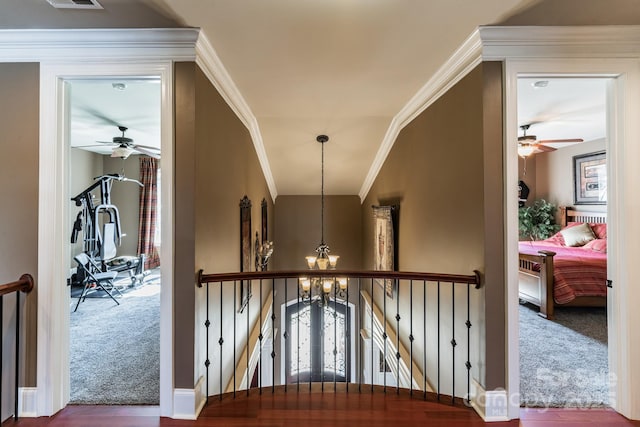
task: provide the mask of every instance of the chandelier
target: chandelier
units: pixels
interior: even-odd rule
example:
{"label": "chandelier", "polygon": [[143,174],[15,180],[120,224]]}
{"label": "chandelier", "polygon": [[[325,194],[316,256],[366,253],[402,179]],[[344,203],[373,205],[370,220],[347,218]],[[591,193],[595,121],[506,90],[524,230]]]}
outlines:
{"label": "chandelier", "polygon": [[[327,303],[333,294],[334,298],[344,300],[346,296],[347,278],[313,277],[300,277],[299,281],[301,292],[301,297],[304,302],[314,302]],[[330,250],[324,239],[324,145],[330,138],[326,135],[318,135],[316,139],[321,145],[321,240],[319,245],[315,249],[316,255],[305,256],[307,265],[310,270],[322,270],[335,269],[339,256],[330,254]]]}

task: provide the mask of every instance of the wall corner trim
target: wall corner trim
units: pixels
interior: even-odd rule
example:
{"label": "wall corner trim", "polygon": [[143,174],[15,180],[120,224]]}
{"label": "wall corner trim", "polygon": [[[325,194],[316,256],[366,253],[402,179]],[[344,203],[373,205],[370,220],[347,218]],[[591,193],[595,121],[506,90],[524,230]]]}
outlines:
{"label": "wall corner trim", "polygon": [[205,34],[201,30],[196,45],[196,63],[201,69],[223,98],[249,131],[265,179],[273,202],[275,202],[277,195],[277,191],[275,183],[270,167],[266,152],[257,120],[250,108],[220,59],[217,53]]}
{"label": "wall corner trim", "polygon": [[472,380],[472,387],[471,406],[482,418],[486,422],[498,422],[509,421],[508,414],[508,398],[507,391],[503,389],[499,389],[488,391],[483,388],[477,381]]}
{"label": "wall corner trim", "polygon": [[172,419],[196,420],[200,412],[203,408],[206,402],[206,390],[203,389],[205,383],[203,375],[201,376],[193,389],[174,389],[173,406],[174,407]]}
{"label": "wall corner trim", "polygon": [[400,132],[404,127],[437,100],[481,62],[482,47],[479,30],[476,29],[426,83],[393,118],[389,126],[359,193],[360,199],[364,201]]}
{"label": "wall corner trim", "polygon": [[36,417],[38,416],[37,388],[33,387],[20,387],[18,390],[18,413],[19,417],[27,418]]}

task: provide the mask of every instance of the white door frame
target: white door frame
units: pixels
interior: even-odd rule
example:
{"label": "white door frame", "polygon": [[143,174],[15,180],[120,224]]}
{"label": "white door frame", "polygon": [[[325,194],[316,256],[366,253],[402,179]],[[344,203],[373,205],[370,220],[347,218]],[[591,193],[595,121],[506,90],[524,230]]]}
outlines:
{"label": "white door frame", "polygon": [[76,63],[68,61],[62,64],[41,64],[40,75],[40,128],[38,260],[37,385],[37,416],[52,416],[69,402],[69,293],[66,284],[69,262],[68,239],[70,235],[69,212],[68,134],[69,117],[64,80],[82,78],[120,78],[147,77],[159,78],[161,82],[161,149],[162,197],[161,298],[160,341],[160,411],[162,416],[172,416],[173,408],[173,224],[173,63],[169,61],[131,63],[109,62],[88,63],[84,62]]}
{"label": "white door frame", "polygon": [[519,418],[519,384],[518,267],[517,184],[518,176],[516,139],[518,134],[517,111],[517,78],[529,76],[554,76],[603,77],[612,79],[609,86],[607,144],[608,182],[608,256],[608,278],[613,280],[614,286],[608,296],[609,369],[611,373],[611,407],[629,418],[640,419],[640,403],[632,399],[640,393],[640,371],[634,363],[640,356],[640,346],[631,333],[630,326],[640,324],[640,313],[634,306],[640,299],[640,292],[630,279],[631,261],[640,257],[637,237],[640,233],[635,216],[640,197],[632,191],[632,183],[640,182],[637,165],[631,159],[640,159],[640,143],[634,136],[640,133],[640,62],[638,58],[628,59],[609,59],[542,58],[533,60],[505,60],[505,142],[506,228],[507,280],[508,372],[509,418]]}

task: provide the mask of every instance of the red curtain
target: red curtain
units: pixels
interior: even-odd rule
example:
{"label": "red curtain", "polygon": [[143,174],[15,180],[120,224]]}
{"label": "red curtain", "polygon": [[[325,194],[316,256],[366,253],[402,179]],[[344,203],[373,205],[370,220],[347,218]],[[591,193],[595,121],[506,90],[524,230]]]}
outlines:
{"label": "red curtain", "polygon": [[145,254],[145,269],[150,269],[160,266],[160,261],[158,252],[154,242],[154,237],[156,228],[157,214],[157,184],[158,160],[150,157],[140,157],[140,181],[143,185],[140,191],[140,207],[139,222],[138,245],[137,251],[138,255]]}

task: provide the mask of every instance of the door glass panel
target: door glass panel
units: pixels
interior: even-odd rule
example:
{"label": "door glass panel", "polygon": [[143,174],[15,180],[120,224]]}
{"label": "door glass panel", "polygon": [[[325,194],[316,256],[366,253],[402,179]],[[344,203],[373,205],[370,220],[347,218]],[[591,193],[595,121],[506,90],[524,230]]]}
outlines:
{"label": "door glass panel", "polygon": [[336,312],[332,306],[325,306],[323,311],[324,333],[324,372],[335,372],[336,376],[346,377],[346,364],[345,360],[346,352],[345,346],[346,342],[345,327],[345,314]]}
{"label": "door glass panel", "polygon": [[311,370],[311,310],[310,306],[306,306],[291,315],[290,326],[292,340],[291,345],[290,370],[291,375],[294,376],[305,373],[309,373]]}

